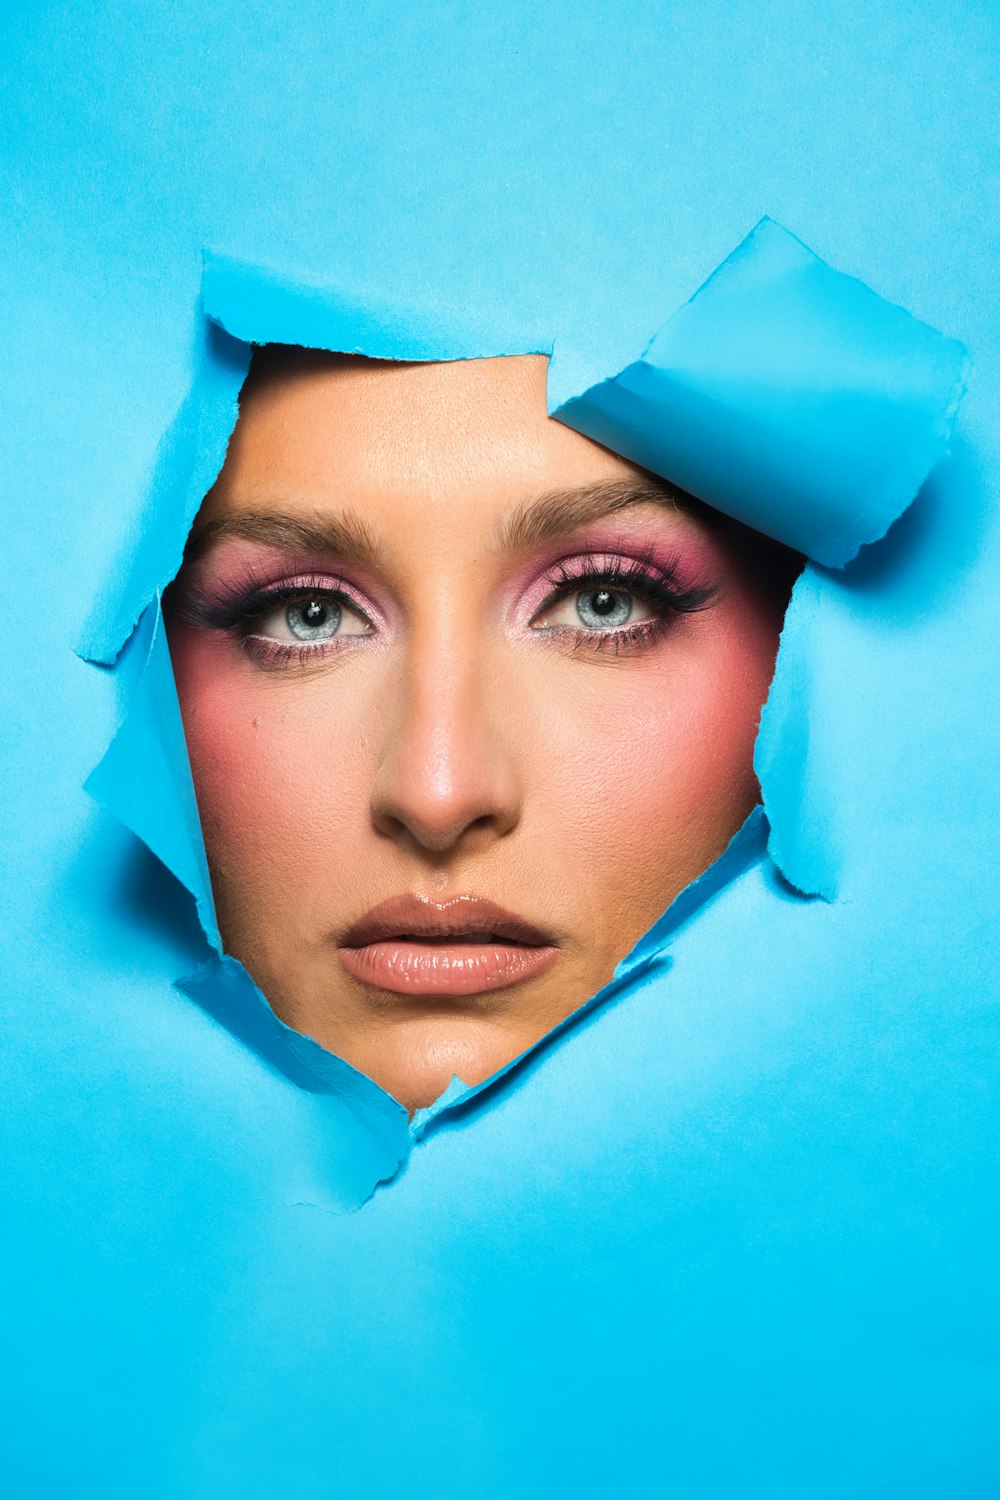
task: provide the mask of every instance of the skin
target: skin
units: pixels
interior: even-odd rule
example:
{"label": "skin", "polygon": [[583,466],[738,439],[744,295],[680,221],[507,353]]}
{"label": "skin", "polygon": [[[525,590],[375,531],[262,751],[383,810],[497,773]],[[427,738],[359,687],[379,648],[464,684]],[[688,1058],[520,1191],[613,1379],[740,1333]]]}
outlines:
{"label": "skin", "polygon": [[[759,798],[751,757],[788,593],[740,531],[673,503],[641,470],[545,415],[546,359],[532,356],[417,366],[276,351],[256,360],[221,476],[204,503],[168,607],[169,638],[222,934],[282,1018],[367,1074],[412,1111],[434,1100],[454,1075],[478,1083],[530,1046],[608,981],[615,966],[682,888],[713,863]],[[375,988],[348,975],[338,957],[337,938],[375,904],[405,892],[442,902],[456,896],[486,896],[549,933],[559,953],[549,972],[484,994],[418,997]],[[551,603],[559,560],[646,556],[672,561],[679,586],[711,594],[697,610],[666,614],[660,634],[639,644],[603,641],[580,622],[579,589]],[[269,640],[288,633],[285,602],[242,632],[205,615],[221,590],[302,578],[351,587],[336,645],[322,652]],[[303,545],[294,525],[339,524],[369,543],[369,560],[349,560],[340,535],[331,551]],[[285,517],[285,532],[269,543],[243,535],[261,515]],[[663,608],[618,592],[634,623]],[[551,536],[532,540],[530,518],[545,513]]]}

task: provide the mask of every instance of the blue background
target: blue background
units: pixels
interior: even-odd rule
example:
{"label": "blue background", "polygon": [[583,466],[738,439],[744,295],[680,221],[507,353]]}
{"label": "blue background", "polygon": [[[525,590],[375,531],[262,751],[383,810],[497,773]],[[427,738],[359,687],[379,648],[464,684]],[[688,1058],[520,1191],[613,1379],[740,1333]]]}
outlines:
{"label": "blue background", "polygon": [[[1000,762],[997,589],[996,12],[986,4],[505,5],[259,6],[24,6],[4,35],[3,468],[3,985],[3,1388],[0,1475],[13,1496],[556,1495],[987,1497],[1000,1493],[995,826]],[[681,931],[657,979],[598,1009],[499,1088],[430,1126],[399,1177],[353,1214],[330,1212],[323,1188],[336,1147],[316,1098],[171,984],[204,950],[190,898],[80,789],[122,716],[118,683],[71,650],[142,516],[160,445],[192,383],[202,247],[478,328],[491,344],[564,347],[580,385],[622,364],[767,212],[828,261],[967,345],[976,365],[949,460],[892,532],[840,575],[813,570],[780,668],[800,752],[786,786],[805,830],[837,853],[837,900],[802,902],[765,863],[753,866]]]}

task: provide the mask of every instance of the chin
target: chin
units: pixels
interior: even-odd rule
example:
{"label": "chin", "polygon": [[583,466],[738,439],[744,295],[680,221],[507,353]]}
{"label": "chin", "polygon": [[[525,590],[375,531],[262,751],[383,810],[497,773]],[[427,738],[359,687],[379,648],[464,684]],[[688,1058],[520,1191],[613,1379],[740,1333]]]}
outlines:
{"label": "chin", "polygon": [[466,1085],[477,1086],[511,1061],[538,1038],[516,1035],[514,1028],[504,1029],[475,1018],[448,1015],[416,1018],[393,1029],[399,1034],[383,1039],[383,1044],[356,1058],[347,1058],[412,1114],[433,1104],[445,1091],[456,1076]]}

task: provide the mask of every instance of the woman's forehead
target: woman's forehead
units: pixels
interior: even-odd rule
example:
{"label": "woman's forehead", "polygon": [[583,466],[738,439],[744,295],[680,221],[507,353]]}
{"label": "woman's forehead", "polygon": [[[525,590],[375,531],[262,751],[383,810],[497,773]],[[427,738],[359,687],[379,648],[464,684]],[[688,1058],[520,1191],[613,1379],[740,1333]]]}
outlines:
{"label": "woman's forehead", "polygon": [[480,510],[501,509],[534,493],[637,477],[642,470],[547,415],[545,388],[548,358],[534,355],[428,364],[406,364],[282,349],[257,355],[240,402],[240,416],[211,504],[216,513],[292,500],[303,505],[326,504],[330,496],[369,508],[406,499],[439,506],[449,494]]}
{"label": "woman's forehead", "polygon": [[377,410],[382,418],[399,424],[450,425],[473,416],[478,425],[545,418],[548,356],[536,354],[429,362],[396,361],[272,345],[255,350],[240,401],[241,413],[250,416],[280,408],[283,413],[328,408],[331,415],[339,413],[342,420],[363,420],[366,411]]}

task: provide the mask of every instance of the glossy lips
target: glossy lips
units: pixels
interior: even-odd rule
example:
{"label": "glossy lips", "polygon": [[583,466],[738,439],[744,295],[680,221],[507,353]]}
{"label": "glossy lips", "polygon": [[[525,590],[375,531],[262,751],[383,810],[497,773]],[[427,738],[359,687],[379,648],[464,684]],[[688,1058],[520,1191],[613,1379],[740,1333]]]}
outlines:
{"label": "glossy lips", "polygon": [[545,973],[559,959],[559,948],[548,935],[490,901],[467,895],[440,904],[414,895],[395,897],[376,906],[342,936],[338,950],[345,970],[361,983],[402,995],[423,996],[466,996],[499,990]]}

